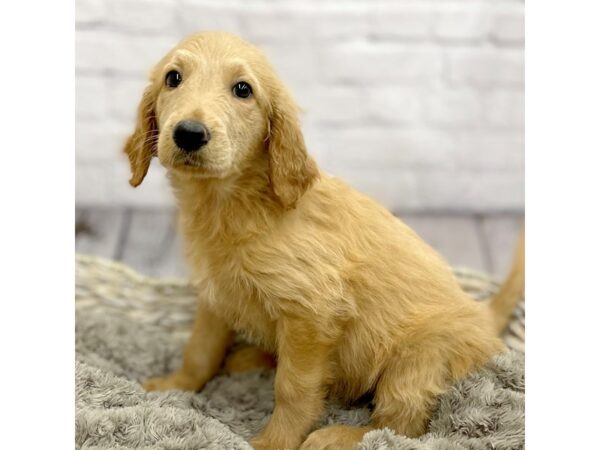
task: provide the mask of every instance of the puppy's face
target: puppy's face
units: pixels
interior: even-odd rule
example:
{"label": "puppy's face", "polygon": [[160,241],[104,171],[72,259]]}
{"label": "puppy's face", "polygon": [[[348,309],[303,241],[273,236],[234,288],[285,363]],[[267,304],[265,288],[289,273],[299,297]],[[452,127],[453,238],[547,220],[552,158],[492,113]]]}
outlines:
{"label": "puppy's face", "polygon": [[318,172],[313,160],[307,154],[298,122],[297,108],[264,56],[257,48],[230,34],[213,32],[193,35],[181,42],[155,66],[139,107],[136,127],[125,146],[132,170],[131,185],[138,186],[145,176],[152,157],[156,156],[169,171],[194,178],[224,178],[243,171],[266,152],[269,164],[268,174],[274,196],[285,207],[293,206],[316,177]]}
{"label": "puppy's face", "polygon": [[157,155],[161,163],[170,170],[187,173],[196,176],[222,178],[241,168],[260,147],[267,135],[267,112],[265,106],[265,95],[260,82],[251,66],[252,56],[241,47],[235,52],[227,53],[208,45],[189,45],[172,52],[156,71],[154,78],[156,93],[155,113],[158,130]]}

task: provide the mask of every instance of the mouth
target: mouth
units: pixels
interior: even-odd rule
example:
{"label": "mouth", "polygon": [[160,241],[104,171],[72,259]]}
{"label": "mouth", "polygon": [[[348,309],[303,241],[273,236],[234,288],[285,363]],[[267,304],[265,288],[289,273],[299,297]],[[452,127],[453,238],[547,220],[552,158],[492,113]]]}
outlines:
{"label": "mouth", "polygon": [[186,154],[182,152],[175,152],[172,156],[169,162],[169,166],[176,169],[184,169],[188,170],[193,169],[203,169],[203,162],[196,155]]}
{"label": "mouth", "polygon": [[183,162],[183,166],[188,167],[200,167],[200,165],[198,162],[189,160],[188,158],[185,158]]}
{"label": "mouth", "polygon": [[219,175],[215,173],[207,167],[200,161],[199,161],[194,158],[184,157],[182,158],[177,158],[171,162],[168,167],[172,172],[188,176],[203,178],[208,178],[219,177]]}
{"label": "mouth", "polygon": [[184,172],[188,173],[203,172],[207,170],[202,167],[201,163],[185,160],[181,161],[176,161],[171,164],[169,168],[176,171]]}

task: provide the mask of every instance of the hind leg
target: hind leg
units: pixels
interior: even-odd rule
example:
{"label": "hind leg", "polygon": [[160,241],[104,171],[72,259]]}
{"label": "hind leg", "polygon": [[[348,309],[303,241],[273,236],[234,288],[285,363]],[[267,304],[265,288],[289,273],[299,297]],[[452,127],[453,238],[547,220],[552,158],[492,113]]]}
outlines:
{"label": "hind leg", "polygon": [[233,351],[226,356],[223,371],[228,374],[244,372],[255,370],[267,370],[276,368],[275,356],[254,346],[244,346]]}
{"label": "hind leg", "polygon": [[416,437],[422,435],[426,430],[429,419],[435,406],[438,395],[447,389],[449,376],[447,366],[439,354],[427,359],[424,354],[398,359],[386,368],[379,381],[376,389],[375,400],[376,405],[372,418],[372,424],[377,428],[389,427],[399,434],[409,437]]}
{"label": "hind leg", "polygon": [[394,430],[397,434],[409,437],[417,437],[425,432],[429,418],[435,405],[437,396],[447,388],[447,368],[438,357],[425,358],[424,355],[404,356],[392,362],[384,371],[377,384],[375,394],[375,408],[369,425],[364,427],[338,426],[329,426],[311,433],[302,445],[300,450],[353,449],[362,439],[364,434],[371,430],[386,427]]}

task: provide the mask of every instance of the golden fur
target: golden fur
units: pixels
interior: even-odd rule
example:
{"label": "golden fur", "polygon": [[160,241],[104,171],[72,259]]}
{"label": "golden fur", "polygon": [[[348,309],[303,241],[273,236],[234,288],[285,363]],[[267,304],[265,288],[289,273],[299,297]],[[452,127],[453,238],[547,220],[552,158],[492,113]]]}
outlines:
{"label": "golden fur", "polygon": [[[251,443],[257,449],[291,449],[352,448],[367,430],[385,426],[410,437],[423,434],[437,397],[453,382],[485,363],[495,353],[505,350],[494,329],[505,322],[515,299],[503,297],[504,309],[476,303],[461,290],[447,264],[414,232],[377,203],[321,171],[306,151],[295,104],[261,52],[237,37],[223,33],[200,33],[183,40],[155,66],[140,106],[137,125],[125,148],[131,164],[133,186],[141,183],[155,154],[166,168],[177,199],[186,255],[200,299],[194,329],[185,350],[183,367],[173,374],[147,381],[146,389],[200,389],[221,367],[234,332],[241,333],[258,347],[233,355],[225,365],[232,371],[270,364],[267,354],[276,354],[275,407],[269,424]],[[351,400],[371,391],[376,403],[370,426],[361,428],[336,426],[310,432],[322,412],[328,394]],[[179,151],[171,138],[174,124],[183,119],[202,120],[211,131],[212,139],[199,153],[190,155]],[[243,100],[232,95],[231,87],[242,79],[253,87],[253,96]],[[165,73],[175,68],[183,74],[182,85],[171,89],[164,87]],[[501,311],[503,317],[494,318],[490,310]]]}

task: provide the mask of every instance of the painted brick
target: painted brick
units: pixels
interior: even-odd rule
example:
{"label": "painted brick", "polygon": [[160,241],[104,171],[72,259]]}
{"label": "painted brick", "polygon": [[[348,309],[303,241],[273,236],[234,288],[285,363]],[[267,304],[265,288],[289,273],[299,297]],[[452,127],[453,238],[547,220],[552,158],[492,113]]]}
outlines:
{"label": "painted brick", "polygon": [[76,25],[94,25],[99,24],[105,21],[107,17],[106,3],[102,0],[77,0],[75,3],[75,15]]}
{"label": "painted brick", "polygon": [[121,123],[111,123],[107,121],[93,121],[91,122],[82,122],[78,123],[75,134],[76,160],[88,162],[95,161],[113,161],[121,157],[122,149],[127,136],[133,129]]}
{"label": "painted brick", "polygon": [[295,97],[297,92],[316,85],[323,81],[318,75],[319,69],[319,65],[317,53],[314,46],[306,42],[297,43],[291,51],[289,44],[277,42],[260,45],[261,50],[265,53],[275,70],[286,84],[292,89],[292,92]]}
{"label": "painted brick", "polygon": [[134,125],[138,106],[141,100],[143,92],[148,82],[146,77],[141,76],[130,78],[113,77],[109,79],[107,91],[108,91],[107,99],[109,111],[111,117],[121,121],[126,124]]}
{"label": "painted brick", "polygon": [[376,169],[365,168],[359,169],[338,168],[330,172],[331,174],[343,180],[357,190],[382,204],[386,208],[393,211],[406,210],[419,210],[423,208],[423,203],[417,194],[417,182],[416,178],[418,175],[414,170],[389,170],[383,171]]}
{"label": "painted brick", "polygon": [[465,127],[474,127],[481,123],[483,112],[483,107],[480,94],[472,89],[456,89],[452,90],[444,89],[437,89],[430,91],[426,97],[425,103],[426,107],[426,118],[429,123],[440,126]]}
{"label": "painted brick", "polygon": [[76,78],[76,120],[86,120],[104,118],[107,114],[108,107],[107,104],[107,91],[106,86],[107,82],[105,78],[100,76],[80,76]]}
{"label": "painted brick", "polygon": [[430,36],[432,27],[433,14],[430,7],[415,4],[405,5],[376,3],[367,13],[367,17],[369,22],[368,35],[377,39],[400,39],[413,40],[424,39]]}
{"label": "painted brick", "polygon": [[[143,0],[105,0],[107,9],[108,21],[110,25],[120,29],[131,31],[148,32],[156,32],[167,31],[174,28],[175,24],[175,10],[170,7],[171,2],[166,0],[155,0],[151,1]],[[144,16],[144,20],[139,19]]]}
{"label": "painted brick", "polygon": [[367,114],[366,108],[364,106],[365,100],[361,94],[360,90],[353,86],[325,86],[312,89],[307,92],[299,93],[296,95],[298,102],[304,110],[304,115],[307,121],[324,125],[337,124],[356,124],[365,119]]}
{"label": "painted brick", "polygon": [[491,29],[490,33],[492,38],[501,43],[522,45],[525,38],[525,24],[522,7],[511,11],[505,11],[496,13],[491,22]]}
{"label": "painted brick", "polygon": [[372,83],[407,82],[419,82],[440,78],[442,66],[442,55],[436,47],[426,46],[411,46],[380,43],[362,43],[357,45],[348,45],[332,46],[320,53],[319,65],[322,71],[322,75],[327,81],[344,82],[366,85]]}
{"label": "painted brick", "polygon": [[325,5],[312,9],[310,16],[310,36],[312,40],[318,44],[332,40],[354,39],[358,36],[364,35],[372,31],[373,27],[369,25],[367,18],[370,10],[365,3],[353,3],[348,4],[341,8],[333,4]]}
{"label": "painted brick", "polygon": [[479,205],[485,205],[486,211],[500,211],[516,209],[522,209],[524,205],[524,178],[522,172],[493,170],[489,171],[477,171],[455,170],[451,171],[429,170],[416,172],[417,187],[416,192],[421,202],[420,209],[468,211],[475,211],[479,209]]}
{"label": "painted brick", "polygon": [[376,123],[394,126],[412,124],[417,124],[421,120],[423,113],[423,92],[419,88],[411,86],[400,86],[393,82],[377,86],[369,87],[361,94],[361,100],[367,112],[368,117]]}
{"label": "painted brick", "polygon": [[336,129],[323,132],[321,136],[324,141],[328,143],[330,155],[329,159],[333,167],[347,167],[352,168],[369,167],[378,169],[432,167],[452,167],[452,139],[448,132],[416,128],[396,129],[389,127],[364,127],[359,128]]}
{"label": "painted brick", "polygon": [[448,52],[447,57],[448,71],[447,75],[450,82],[454,84],[465,84],[485,88],[500,86],[522,87],[524,82],[524,55],[522,50],[498,50],[474,48],[470,49],[452,50]]}
{"label": "painted brick", "polygon": [[524,137],[522,132],[497,132],[487,129],[464,131],[455,133],[452,148],[452,156],[455,167],[473,171],[482,170],[491,171],[496,170],[508,172],[512,170],[520,173],[524,168]]}
{"label": "painted brick", "polygon": [[261,43],[266,42],[302,42],[308,40],[312,30],[311,21],[311,15],[309,11],[292,7],[283,8],[274,5],[268,8],[249,7],[244,13],[239,15],[240,25],[245,37],[253,42]]}
{"label": "painted brick", "polygon": [[520,129],[524,128],[524,95],[522,91],[507,91],[503,90],[488,93],[483,96],[483,107],[485,120],[492,126]]}
{"label": "painted brick", "polygon": [[178,23],[178,29],[183,36],[193,33],[203,31],[225,31],[234,33],[239,35],[243,35],[240,25],[240,16],[245,8],[242,9],[234,4],[228,4],[224,2],[219,4],[198,0],[184,0],[176,11],[176,15]]}
{"label": "painted brick", "polygon": [[458,4],[447,7],[442,7],[440,11],[436,13],[433,22],[433,34],[437,39],[449,41],[472,41],[483,40],[489,33],[491,19],[485,4],[471,5]]}
{"label": "painted brick", "polygon": [[349,3],[341,7],[331,3],[312,4],[300,2],[288,3],[272,3],[267,5],[254,3],[246,6],[237,23],[239,33],[247,39],[258,44],[279,43],[315,42],[344,39],[352,39],[365,34],[370,31],[367,15],[370,10],[366,4],[356,3]]}
{"label": "painted brick", "polygon": [[113,171],[113,167],[112,163],[106,162],[92,162],[78,161],[75,172],[75,196],[76,204],[81,205],[104,205],[116,203],[117,205],[121,204],[120,199],[114,196],[114,181],[113,177],[109,175]]}
{"label": "painted brick", "polygon": [[87,30],[76,33],[76,70],[97,73],[118,73],[126,75],[146,75],[162,56],[178,42],[179,38],[174,36],[144,35],[122,35],[107,31]]}

